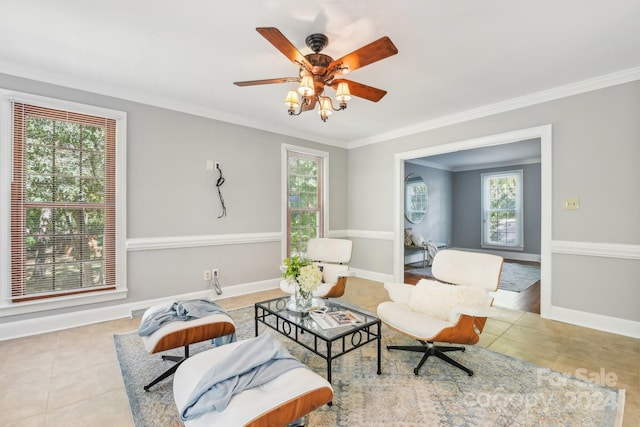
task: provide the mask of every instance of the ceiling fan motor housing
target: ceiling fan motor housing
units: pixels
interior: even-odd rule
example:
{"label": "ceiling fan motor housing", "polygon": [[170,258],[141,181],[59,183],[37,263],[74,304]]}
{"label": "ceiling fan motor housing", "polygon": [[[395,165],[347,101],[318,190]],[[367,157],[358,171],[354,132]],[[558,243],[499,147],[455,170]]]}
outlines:
{"label": "ceiling fan motor housing", "polygon": [[328,38],[325,34],[316,33],[308,36],[305,40],[306,45],[312,50],[316,53],[318,53],[324,49],[328,44]]}

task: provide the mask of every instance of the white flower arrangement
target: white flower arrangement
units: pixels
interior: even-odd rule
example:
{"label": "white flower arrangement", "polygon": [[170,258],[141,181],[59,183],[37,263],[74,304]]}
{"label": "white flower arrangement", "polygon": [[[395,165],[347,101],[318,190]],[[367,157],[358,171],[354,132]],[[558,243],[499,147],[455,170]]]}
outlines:
{"label": "white flower arrangement", "polygon": [[317,265],[311,264],[300,268],[300,273],[298,277],[298,281],[300,288],[301,293],[307,294],[312,292],[316,290],[322,281],[323,276],[320,270]]}

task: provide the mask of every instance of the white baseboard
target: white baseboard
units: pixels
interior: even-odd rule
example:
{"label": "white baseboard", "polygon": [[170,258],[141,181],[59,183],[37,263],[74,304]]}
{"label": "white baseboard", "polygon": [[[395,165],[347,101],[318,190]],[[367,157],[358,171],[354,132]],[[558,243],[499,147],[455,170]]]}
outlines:
{"label": "white baseboard", "polygon": [[350,270],[354,272],[356,277],[363,278],[363,279],[375,281],[384,283],[385,282],[393,282],[393,274],[389,274],[371,271],[351,268]]}
{"label": "white baseboard", "polygon": [[[191,299],[207,297],[217,301],[222,299],[245,295],[257,292],[279,288],[280,277],[268,280],[226,287],[223,287],[223,295],[219,296],[210,290],[148,300],[134,302],[76,312],[10,322],[0,324],[0,341],[40,334],[86,325],[130,317],[133,312],[143,310],[155,305],[166,303],[179,299]],[[552,306],[549,318],[554,320],[598,330],[640,339],[640,322],[579,311],[556,306]],[[351,268],[355,276],[361,278],[384,283],[393,281],[393,275],[372,271]]]}
{"label": "white baseboard", "polygon": [[216,301],[227,298],[250,294],[261,291],[279,288],[280,278],[226,287],[223,287],[223,294],[219,296],[211,290],[202,291],[179,295],[115,305],[107,307],[90,309],[75,312],[9,322],[0,324],[0,341],[29,336],[118,319],[130,317],[134,312],[146,309],[152,306],[178,300],[196,299],[205,297]]}
{"label": "white baseboard", "polygon": [[567,323],[602,331],[630,337],[640,339],[640,322],[580,311],[556,306],[552,306],[550,316],[551,319]]}

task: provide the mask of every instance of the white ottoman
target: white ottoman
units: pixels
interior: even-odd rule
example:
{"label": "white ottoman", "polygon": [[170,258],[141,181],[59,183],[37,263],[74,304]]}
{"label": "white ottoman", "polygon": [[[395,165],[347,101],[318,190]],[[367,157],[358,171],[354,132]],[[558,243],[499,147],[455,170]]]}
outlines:
{"label": "white ottoman", "polygon": [[[232,397],[227,407],[222,412],[210,411],[198,418],[185,422],[185,427],[226,426],[285,426],[327,403],[331,402],[334,393],[329,382],[308,368],[297,368],[286,372],[277,378],[259,387],[248,389]],[[207,370],[245,341],[238,341],[196,354],[180,365],[175,374],[173,382],[174,398],[178,411],[181,413],[191,393]]]}
{"label": "white ottoman", "polygon": [[189,345],[204,341],[210,340],[231,334],[235,332],[235,325],[232,319],[228,315],[222,314],[213,314],[202,318],[186,321],[176,321],[167,323],[151,335],[142,337],[145,348],[151,354],[176,348],[184,347],[184,356],[177,356],[163,355],[161,359],[176,362],[174,365],[143,388],[146,392],[154,385],[173,374],[180,364],[189,357]]}

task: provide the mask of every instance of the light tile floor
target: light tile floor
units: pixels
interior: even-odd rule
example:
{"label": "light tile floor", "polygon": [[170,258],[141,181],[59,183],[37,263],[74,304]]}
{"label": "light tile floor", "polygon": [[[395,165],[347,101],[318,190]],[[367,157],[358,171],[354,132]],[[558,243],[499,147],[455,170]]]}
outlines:
{"label": "light tile floor", "polygon": [[[132,426],[128,402],[116,357],[112,335],[137,329],[139,319],[120,319],[112,321],[29,337],[0,342],[0,426],[38,427],[43,426],[88,427],[101,427]],[[559,371],[611,379],[615,376],[616,387],[626,389],[624,426],[640,426],[640,340],[543,319],[539,315],[504,309],[500,317],[488,321],[479,344],[501,353]],[[381,283],[351,277],[343,299],[373,311],[380,302],[388,299]],[[281,295],[279,289],[244,296],[218,300],[219,304],[229,310]]]}

